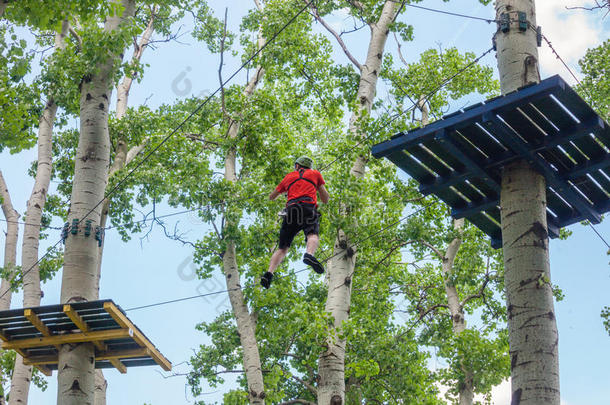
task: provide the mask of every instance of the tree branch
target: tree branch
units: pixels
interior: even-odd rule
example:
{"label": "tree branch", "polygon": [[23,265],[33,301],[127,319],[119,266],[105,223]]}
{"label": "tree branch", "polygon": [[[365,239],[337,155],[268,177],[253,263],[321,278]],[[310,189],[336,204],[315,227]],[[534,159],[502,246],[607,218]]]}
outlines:
{"label": "tree branch", "polygon": [[129,164],[137,155],[139,155],[146,146],[150,140],[149,136],[139,145],[137,145],[131,148],[127,153],[125,162],[125,166]]}
{"label": "tree branch", "polygon": [[444,304],[437,304],[430,307],[424,311],[420,311],[419,314],[419,320],[420,320],[424,318],[429,314],[439,308],[443,308],[447,309],[449,308],[448,305]]}
{"label": "tree branch", "polygon": [[332,35],[334,36],[348,58],[357,68],[360,71],[362,71],[362,66],[357,60],[351,53],[348,49],[345,43],[339,34],[320,16],[317,10],[313,4],[311,4],[310,7],[312,11],[311,13],[316,20]]}
{"label": "tree branch", "polygon": [[291,375],[291,379],[292,378],[296,381],[302,384],[313,394],[317,396],[317,391],[316,387],[304,380],[294,375]]}
{"label": "tree branch", "polygon": [[485,278],[485,279],[478,292],[470,295],[465,298],[464,299],[460,305],[461,309],[462,308],[470,301],[477,298],[482,298],[484,294],[484,292],[487,286],[491,279],[489,273],[486,273]]}
{"label": "tree branch", "polygon": [[571,10],[582,9],[580,10],[594,11],[599,9],[608,8],[608,12],[603,16],[605,17],[609,12],[610,14],[610,0],[605,0],[607,1],[599,3],[601,2],[599,0],[595,0],[596,6],[590,7],[579,6],[571,7],[567,7],[566,5],[566,9]]}
{"label": "tree branch", "polygon": [[434,252],[439,259],[443,260],[445,256],[444,253],[431,244],[423,240],[417,240],[417,242],[427,247]]}
{"label": "tree branch", "polygon": [[79,52],[82,48],[83,42],[81,37],[80,36],[72,26],[71,24],[69,27],[69,32],[73,38],[77,41],[78,45],[77,44],[77,49]]}

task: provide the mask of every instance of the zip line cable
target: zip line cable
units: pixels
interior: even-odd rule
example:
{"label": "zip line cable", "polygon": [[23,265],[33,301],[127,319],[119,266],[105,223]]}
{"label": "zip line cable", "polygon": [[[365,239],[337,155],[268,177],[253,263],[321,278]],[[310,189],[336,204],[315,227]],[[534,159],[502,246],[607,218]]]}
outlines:
{"label": "zip line cable", "polygon": [[498,22],[499,21],[495,19],[491,19],[480,17],[457,13],[442,10],[425,7],[412,4],[404,4],[409,7],[410,7],[424,10],[443,14],[455,16],[483,21],[487,22],[488,23]]}
{"label": "zip line cable", "polygon": [[[311,0],[285,24],[283,25],[281,29],[274,33],[269,40],[264,44],[229,77],[222,82],[220,86],[201,103],[169,134],[157,145],[142,158],[95,206],[88,211],[84,217],[78,220],[77,226],[108,198],[118,190],[133,173],[141,167],[143,163],[151,157],[166,142],[174,135],[192,118],[219,92],[224,88],[224,86],[236,76],[249,64],[270,44],[308,8],[315,0]],[[61,238],[42,256],[28,269],[21,274],[21,281],[25,275],[35,268],[49,253],[50,249],[54,248],[62,242]],[[1,298],[10,290],[6,290],[0,297]],[[13,279],[10,283],[12,284],[16,281]]]}
{"label": "zip line cable", "polygon": [[610,245],[605,239],[590,222],[589,225],[605,245],[610,249]]}
{"label": "zip line cable", "polygon": [[[243,290],[248,287],[251,286],[255,287],[258,283],[255,282],[242,287],[222,290],[181,298],[159,302],[131,308],[125,310],[125,312],[153,307],[200,298],[204,297],[211,296],[238,290]],[[350,247],[354,247],[384,232],[389,229],[398,225],[407,219],[439,203],[437,200],[397,220],[392,223],[357,241],[350,245]],[[276,276],[276,278],[283,278],[306,271],[309,267],[304,268],[282,276]],[[336,253],[322,260],[323,264],[343,253]]]}
{"label": "zip line cable", "polygon": [[62,230],[63,228],[64,227],[60,227],[47,225],[36,224],[18,221],[13,221],[0,218],[0,221],[8,223],[11,223],[20,225],[33,226],[37,226],[41,228],[41,230],[51,229],[56,230]]}

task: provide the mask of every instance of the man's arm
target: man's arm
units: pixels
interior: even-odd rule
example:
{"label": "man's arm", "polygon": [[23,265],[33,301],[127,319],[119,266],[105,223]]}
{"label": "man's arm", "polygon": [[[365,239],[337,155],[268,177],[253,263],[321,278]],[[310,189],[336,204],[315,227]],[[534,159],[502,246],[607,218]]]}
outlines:
{"label": "man's arm", "polygon": [[275,190],[270,193],[269,198],[270,200],[274,200],[281,194],[277,191]]}
{"label": "man's arm", "polygon": [[329,200],[329,194],[324,185],[320,185],[318,188],[318,190],[320,198],[321,201],[326,204]]}

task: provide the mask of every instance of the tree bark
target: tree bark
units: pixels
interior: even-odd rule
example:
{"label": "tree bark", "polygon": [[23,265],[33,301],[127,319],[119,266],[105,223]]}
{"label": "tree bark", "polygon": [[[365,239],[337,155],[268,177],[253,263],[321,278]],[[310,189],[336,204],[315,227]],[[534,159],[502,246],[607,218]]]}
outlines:
{"label": "tree bark", "polygon": [[[264,405],[266,394],[264,390],[264,382],[259,351],[256,338],[256,322],[246,303],[241,286],[234,241],[226,240],[226,249],[223,253],[223,268],[230,302],[237,326],[243,353],[243,363],[248,389],[249,403],[254,404]],[[225,180],[234,183],[238,181],[236,171],[236,148],[230,148],[225,157]],[[259,65],[243,91],[243,96],[247,99],[252,95],[264,74],[264,69]],[[232,140],[237,139],[240,128],[240,122],[232,119],[227,115],[223,105],[223,112],[229,124],[227,137]],[[259,31],[257,47],[261,49],[265,43],[265,39]],[[262,11],[262,5],[258,0],[254,0],[258,9]],[[219,78],[222,83],[222,64],[219,69]],[[227,220],[226,227],[230,227],[234,225]],[[221,54],[225,50],[221,48]]]}
{"label": "tree bark", "polygon": [[[509,341],[511,364],[512,405],[547,404],[560,405],[558,351],[558,336],[550,278],[546,208],[546,186],[544,177],[531,168],[525,160],[519,160],[503,167],[501,195],[501,215],[507,302]],[[511,21],[509,33],[504,33],[499,30],[496,34],[497,57],[503,95],[528,84],[539,82],[538,57],[535,30],[531,27],[536,27],[535,4],[533,0],[496,0],[497,19],[504,13],[509,13],[512,21],[517,19],[517,11],[525,12],[530,25],[525,32],[520,32],[516,23]]]}
{"label": "tree bark", "polygon": [[[117,143],[117,150],[112,164],[108,172],[108,180],[116,173],[130,163],[130,162],[143,148],[143,144],[128,150],[128,145],[124,139],[119,139]],[[131,74],[125,76],[117,88],[117,96],[116,117],[119,121],[125,116],[127,109],[130,91],[136,72],[131,72]],[[148,24],[139,41],[134,47],[134,52],[132,56],[132,64],[136,64],[140,61],[144,51],[150,42],[154,31],[155,12],[157,8],[151,9],[151,15]],[[101,269],[104,245],[99,247],[96,281],[96,290],[99,294],[99,283],[101,275]],[[103,202],[100,224],[101,227],[106,227],[110,204],[110,200],[108,199]]]}
{"label": "tree bark", "polygon": [[0,0],[0,18],[2,18],[8,4],[6,1],[2,0]]}
{"label": "tree bark", "polygon": [[[354,246],[350,246],[350,241],[344,231],[340,230],[334,245],[333,255],[328,265],[328,293],[325,309],[331,315],[334,320],[330,333],[326,340],[326,349],[320,356],[318,367],[320,379],[318,387],[318,405],[340,405],[345,403],[345,339],[339,339],[338,334],[344,321],[348,320],[351,301],[351,289],[356,260],[356,251]],[[378,22],[371,25],[371,37],[368,48],[366,61],[362,66],[357,98],[357,109],[353,113],[350,119],[349,126],[350,133],[355,137],[360,138],[364,136],[359,126],[359,120],[364,114],[370,112],[374,98],[385,45],[389,31],[389,27],[395,17],[398,4],[389,0],[385,3]],[[360,179],[365,174],[366,156],[359,156],[353,164],[350,175]]]}
{"label": "tree bark", "polygon": [[[38,150],[37,169],[33,189],[28,202],[25,216],[26,222],[22,244],[22,254],[21,263],[23,271],[23,307],[36,307],[40,305],[42,295],[39,269],[37,264],[39,252],[40,226],[43,211],[46,203],[52,168],[52,140],[54,123],[58,107],[53,98],[49,97],[39,121],[37,146]],[[24,365],[22,357],[17,353],[11,383],[10,404],[27,404],[32,373],[32,367]],[[60,32],[55,35],[55,49],[65,49],[65,38],[68,32],[69,23],[64,21]]]}
{"label": "tree bark", "polygon": [[[100,223],[102,206],[97,204],[104,199],[109,164],[110,144],[108,129],[108,111],[112,90],[115,61],[122,58],[122,53],[116,54],[111,53],[99,62],[96,72],[83,78],[80,103],[81,117],[81,127],[75,163],[74,178],[69,219],[70,225],[75,221],[81,221],[74,236],[71,232],[66,240],[66,246],[62,281],[61,302],[66,303],[94,300],[97,296],[96,287],[98,256],[98,245],[93,232],[87,237],[84,231],[89,219],[93,228]],[[90,404],[94,399],[94,346],[89,343],[62,346],[59,352],[58,377],[58,404],[65,405]],[[106,19],[104,30],[109,33],[119,30],[135,12],[135,0],[122,0],[122,15],[110,16]]]}
{"label": "tree bark", "polygon": [[[127,109],[130,90],[136,73],[131,71],[131,75],[126,75],[117,88],[117,96],[116,117],[118,121],[125,116]],[[125,167],[144,147],[138,147],[138,152],[130,155],[128,151],[128,147],[125,139],[119,139],[117,143],[117,149],[114,160],[108,172],[108,180],[117,172]],[[135,46],[132,62],[134,64],[140,61],[143,53],[150,41],[154,30],[155,9],[153,9],[147,26],[139,42]],[[106,391],[108,385],[102,370],[95,370],[95,394],[94,405],[106,405]],[[104,245],[102,244],[98,249],[97,269],[95,283],[96,299],[99,299],[99,294]],[[107,223],[110,204],[110,199],[106,199],[102,205],[100,223],[100,227],[105,228]]]}
{"label": "tree bark", "polygon": [[[453,332],[455,336],[459,336],[466,328],[465,313],[464,315],[463,305],[460,301],[457,289],[451,281],[455,259],[462,243],[461,235],[451,241],[442,259],[442,268],[443,282],[449,310],[451,315]],[[461,382],[459,388],[459,405],[472,405],[474,400],[474,371],[467,368],[462,359],[459,359],[461,369],[464,374],[464,381]],[[454,228],[459,232],[463,229],[464,219],[453,220]]]}
{"label": "tree bark", "polygon": [[[0,196],[3,213],[7,222],[7,227],[4,254],[4,259],[3,266],[8,275],[2,281],[0,285],[0,310],[9,310],[12,296],[11,282],[15,273],[14,268],[16,264],[17,245],[18,235],[18,226],[19,214],[13,207],[8,188],[6,184],[1,171],[0,172]],[[4,392],[0,396],[0,405],[6,404]]]}
{"label": "tree bark", "polygon": [[[250,404],[265,404],[264,383],[260,357],[255,334],[256,324],[246,304],[240,282],[240,274],[238,268],[234,241],[229,240],[223,256],[223,266],[230,302],[236,321],[241,344],[244,354],[243,362],[248,388],[249,400]],[[237,181],[236,168],[236,150],[232,147],[227,153],[225,160],[225,179],[233,184]],[[243,91],[244,98],[250,98],[264,74],[264,69],[259,66]],[[232,140],[237,139],[240,128],[240,122],[227,117],[229,121],[228,138]],[[264,39],[259,35],[258,44],[259,50],[264,44]],[[233,225],[227,223],[227,227]]]}
{"label": "tree bark", "polygon": [[101,369],[95,369],[94,385],[95,383],[94,390],[94,400],[93,405],[106,405],[106,395],[108,384],[105,378]]}
{"label": "tree bark", "polygon": [[16,264],[17,246],[19,227],[17,223],[20,217],[19,213],[13,207],[9,191],[1,171],[0,172],[0,197],[2,200],[2,210],[7,222],[6,238],[5,242],[3,267],[7,273],[7,277],[2,279],[0,287],[0,310],[9,310],[12,296],[11,281],[14,275],[14,268]]}

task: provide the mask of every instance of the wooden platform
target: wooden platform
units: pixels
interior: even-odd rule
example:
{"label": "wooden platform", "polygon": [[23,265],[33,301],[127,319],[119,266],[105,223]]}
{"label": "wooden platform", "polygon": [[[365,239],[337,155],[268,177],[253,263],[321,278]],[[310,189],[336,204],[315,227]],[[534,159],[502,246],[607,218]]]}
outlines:
{"label": "wooden platform", "polygon": [[420,191],[424,194],[434,194],[449,205],[455,218],[465,217],[492,238],[493,247],[501,247],[500,211],[499,207],[501,167],[518,158],[524,158],[547,179],[548,232],[551,237],[557,237],[561,228],[583,220],[599,223],[603,213],[610,211],[610,128],[582,99],[577,93],[558,76],[554,76],[539,83],[451,114],[425,127],[396,135],[392,139],[373,146],[373,155],[378,158],[386,157],[420,183]]}
{"label": "wooden platform", "polygon": [[158,365],[167,371],[171,371],[171,364],[146,337],[127,317],[123,311],[111,300],[96,301],[0,311],[0,338],[3,342],[1,348],[16,350],[24,359],[24,363],[38,368],[47,375],[58,368],[58,350],[62,344],[90,342],[95,345],[95,368],[115,368],[124,374],[128,367]]}

